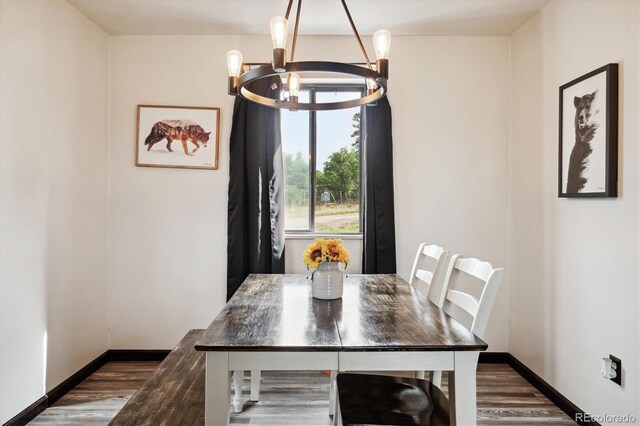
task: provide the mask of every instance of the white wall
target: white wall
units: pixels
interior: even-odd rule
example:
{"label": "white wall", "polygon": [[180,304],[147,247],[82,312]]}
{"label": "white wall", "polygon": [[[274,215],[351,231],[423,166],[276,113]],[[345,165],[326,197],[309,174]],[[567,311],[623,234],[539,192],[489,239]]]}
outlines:
{"label": "white wall", "polygon": [[[111,46],[110,159],[110,247],[109,251],[110,327],[110,348],[171,348],[189,328],[206,327],[224,304],[226,283],[228,145],[233,99],[226,94],[226,51],[239,48],[247,61],[260,61],[271,48],[269,37],[113,37]],[[506,261],[508,102],[508,38],[395,37],[393,42],[390,93],[394,122],[398,258],[399,272],[407,278],[419,241],[436,241],[464,254],[483,257],[505,267]],[[222,106],[220,169],[216,171],[137,168],[134,164],[136,104],[153,104]],[[347,61],[362,60],[353,37],[302,37],[298,45],[297,60],[320,58]],[[507,303],[508,285],[505,281],[493,319],[489,340],[492,350],[507,350]],[[300,263],[298,254],[305,241],[287,241],[287,261]],[[355,259],[349,271],[358,272],[360,261]],[[354,252],[359,253],[360,241],[350,241]],[[295,264],[286,266],[289,271],[297,271]]]}
{"label": "white wall", "polygon": [[[579,407],[593,414],[633,414],[639,418],[639,270],[639,129],[639,5],[637,1],[566,1],[553,1],[538,15],[512,36],[512,114],[510,162],[510,243],[511,249],[510,352],[538,374]],[[619,197],[615,199],[557,199],[558,86],[610,62],[620,63]],[[617,355],[623,361],[623,387],[600,378],[600,359],[609,354]]]}
{"label": "white wall", "polygon": [[0,151],[1,169],[0,226],[2,234],[0,264],[1,314],[0,387],[0,421],[4,423],[107,349],[107,279],[106,275],[107,231],[108,36],[63,0],[41,1],[0,1],[1,23],[0,68]]}
{"label": "white wall", "polygon": [[[206,328],[225,302],[226,286],[228,143],[233,101],[226,93],[225,48],[236,43],[234,38],[198,37],[113,37],[111,46],[110,159],[110,248],[109,252],[110,318],[110,348],[172,348],[190,328]],[[136,104],[221,106],[220,165],[219,171],[142,168],[134,166],[134,150],[136,135]]]}
{"label": "white wall", "polygon": [[[408,279],[418,244],[423,241],[437,243],[457,253],[487,260],[497,267],[507,267],[507,218],[508,146],[509,38],[438,38],[424,37],[407,43],[393,42],[393,64],[389,95],[393,108],[395,195],[398,273]],[[485,337],[492,351],[508,351],[508,279],[504,280],[500,290]]]}

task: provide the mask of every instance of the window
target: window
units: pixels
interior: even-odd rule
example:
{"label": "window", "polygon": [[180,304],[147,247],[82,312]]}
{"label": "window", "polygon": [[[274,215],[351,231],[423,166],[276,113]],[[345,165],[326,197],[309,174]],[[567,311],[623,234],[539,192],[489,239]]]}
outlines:
{"label": "window", "polygon": [[[285,228],[288,233],[346,234],[357,234],[361,232],[360,147],[360,125],[361,107],[341,110],[311,112],[282,110],[282,138],[285,184]],[[364,89],[362,85],[306,85],[301,87],[299,97],[301,102],[333,102],[362,97]]]}

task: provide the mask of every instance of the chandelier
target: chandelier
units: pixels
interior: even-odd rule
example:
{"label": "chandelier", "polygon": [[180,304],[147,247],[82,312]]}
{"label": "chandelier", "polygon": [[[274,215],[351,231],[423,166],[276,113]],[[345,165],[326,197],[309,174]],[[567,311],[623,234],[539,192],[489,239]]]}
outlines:
{"label": "chandelier", "polygon": [[[340,0],[365,60],[364,64],[360,64],[320,61],[307,61],[295,62],[294,58],[298,33],[302,0],[298,0],[289,62],[286,58],[286,46],[289,29],[289,17],[294,0],[289,0],[284,17],[273,17],[270,22],[271,36],[274,45],[271,63],[243,63],[243,54],[237,50],[232,50],[227,53],[227,60],[229,73],[228,86],[228,94],[235,96],[239,96],[253,102],[271,107],[292,110],[308,110],[312,111],[344,109],[374,103],[386,95],[389,65],[388,58],[391,36],[387,30],[379,30],[372,36],[377,59],[374,66],[371,62],[350,13],[345,0]],[[301,74],[327,73],[340,74],[365,80],[367,89],[360,97],[343,101],[322,103],[306,102],[299,102],[298,94],[300,89]],[[287,83],[281,99],[273,99],[251,91],[252,83],[262,79],[270,79],[278,75]]]}

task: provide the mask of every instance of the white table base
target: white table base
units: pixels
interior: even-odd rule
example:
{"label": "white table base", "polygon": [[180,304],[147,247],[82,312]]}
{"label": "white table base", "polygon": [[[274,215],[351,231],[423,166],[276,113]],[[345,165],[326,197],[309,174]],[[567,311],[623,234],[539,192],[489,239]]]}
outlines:
{"label": "white table base", "polygon": [[426,351],[335,352],[206,352],[206,377],[205,426],[221,426],[229,424],[230,383],[231,373],[236,370],[337,370],[341,372],[356,371],[384,371],[396,370],[402,365],[402,370],[449,371],[449,388],[451,424],[468,426],[476,424],[476,371],[479,351]]}

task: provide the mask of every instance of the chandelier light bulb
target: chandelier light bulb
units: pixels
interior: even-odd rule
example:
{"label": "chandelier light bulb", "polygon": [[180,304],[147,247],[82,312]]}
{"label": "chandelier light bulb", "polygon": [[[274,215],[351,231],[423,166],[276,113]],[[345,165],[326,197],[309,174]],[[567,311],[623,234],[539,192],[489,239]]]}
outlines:
{"label": "chandelier light bulb", "polygon": [[289,93],[291,97],[298,97],[300,85],[300,75],[296,73],[290,73],[288,79],[288,87]]}
{"label": "chandelier light bulb", "polygon": [[275,17],[271,19],[270,24],[272,40],[274,49],[281,49],[285,48],[286,43],[288,34],[288,21],[283,17]]}
{"label": "chandelier light bulb", "polygon": [[391,40],[391,35],[389,31],[382,29],[375,32],[373,36],[373,41],[377,59],[388,59],[389,55],[390,46]]}
{"label": "chandelier light bulb", "polygon": [[232,77],[239,77],[241,73],[243,60],[243,56],[241,52],[237,50],[232,50],[227,53],[227,61],[229,76]]}

